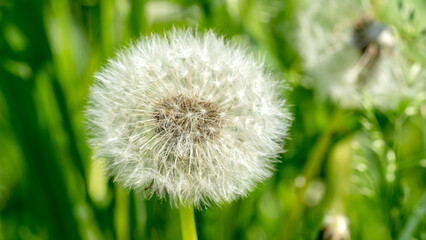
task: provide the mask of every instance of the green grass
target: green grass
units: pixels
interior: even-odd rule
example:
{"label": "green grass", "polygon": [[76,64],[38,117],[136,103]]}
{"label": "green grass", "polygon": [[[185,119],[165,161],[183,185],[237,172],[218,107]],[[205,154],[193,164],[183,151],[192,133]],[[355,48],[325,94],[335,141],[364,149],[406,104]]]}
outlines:
{"label": "green grass", "polygon": [[[0,0],[0,240],[23,239],[179,239],[181,234],[178,210],[171,208],[169,203],[154,198],[147,200],[131,191],[122,188],[103,176],[101,168],[91,161],[91,153],[86,143],[83,114],[88,88],[93,80],[92,76],[118,48],[141,36],[154,32],[161,33],[175,26],[196,26],[200,32],[211,29],[249,47],[252,51],[265,56],[266,62],[276,74],[287,81],[288,88],[285,93],[294,119],[289,137],[275,175],[247,197],[227,205],[195,212],[199,239],[317,239],[321,231],[324,215],[335,208],[347,215],[352,239],[426,239],[425,197],[426,177],[426,102],[420,103],[413,109],[402,108],[394,113],[387,114],[371,109],[355,111],[342,110],[328,101],[319,101],[315,90],[302,87],[303,74],[293,38],[299,6],[298,1],[267,1],[243,0],[239,1],[175,0],[159,6],[156,1],[82,0]],[[424,58],[424,45],[409,48],[411,54]],[[169,10],[174,14],[160,14]]]}

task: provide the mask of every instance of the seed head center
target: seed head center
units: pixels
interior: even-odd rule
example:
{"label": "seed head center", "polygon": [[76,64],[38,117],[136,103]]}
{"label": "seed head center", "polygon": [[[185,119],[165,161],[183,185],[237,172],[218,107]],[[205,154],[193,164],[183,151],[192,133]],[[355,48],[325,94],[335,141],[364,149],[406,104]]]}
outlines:
{"label": "seed head center", "polygon": [[389,31],[386,26],[374,21],[370,17],[366,16],[356,22],[353,27],[352,32],[352,40],[355,45],[360,51],[361,53],[365,53],[370,46],[374,45],[381,46],[380,39],[385,31]]}
{"label": "seed head center", "polygon": [[188,97],[181,94],[164,98],[156,104],[153,117],[156,121],[156,131],[161,134],[176,140],[188,140],[196,142],[202,142],[206,140],[215,138],[219,133],[221,127],[222,117],[218,108],[212,102],[197,98]]}

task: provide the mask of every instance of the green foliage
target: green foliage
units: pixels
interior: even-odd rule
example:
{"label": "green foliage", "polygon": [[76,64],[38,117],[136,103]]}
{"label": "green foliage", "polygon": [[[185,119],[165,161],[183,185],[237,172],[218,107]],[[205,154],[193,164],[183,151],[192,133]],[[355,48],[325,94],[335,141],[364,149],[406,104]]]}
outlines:
{"label": "green foliage", "polygon": [[[301,7],[298,1],[260,0],[211,1],[200,0],[147,1],[93,0],[6,0],[0,2],[0,239],[177,239],[181,236],[178,210],[170,208],[168,202],[155,199],[145,200],[138,194],[121,188],[103,175],[101,167],[91,161],[90,149],[86,145],[83,114],[86,97],[93,73],[113,55],[116,48],[121,47],[140,36],[156,32],[161,33],[175,26],[191,26],[203,31],[210,28],[230,39],[244,44],[258,54],[266,56],[266,61],[279,76],[287,80],[286,95],[294,118],[291,134],[273,177],[246,198],[225,206],[213,207],[195,213],[199,239],[317,239],[323,227],[324,215],[336,211],[348,216],[351,239],[426,239],[426,101],[407,103],[396,112],[384,113],[367,106],[362,110],[343,110],[327,101],[320,101],[315,91],[302,85],[301,60],[295,48],[295,35],[297,12]],[[390,1],[379,17],[395,23],[408,43],[403,50],[424,67],[426,52],[424,21],[425,4],[422,0],[412,1],[420,7],[416,9],[402,1]],[[400,21],[394,18],[395,13],[404,13]]]}

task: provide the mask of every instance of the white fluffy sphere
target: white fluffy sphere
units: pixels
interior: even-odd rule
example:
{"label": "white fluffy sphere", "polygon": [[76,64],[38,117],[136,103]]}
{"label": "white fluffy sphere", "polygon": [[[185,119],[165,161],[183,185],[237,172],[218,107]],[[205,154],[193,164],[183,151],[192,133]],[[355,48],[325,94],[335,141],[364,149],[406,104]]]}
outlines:
{"label": "white fluffy sphere", "polygon": [[272,174],[274,159],[282,149],[283,140],[286,136],[289,122],[289,114],[283,106],[285,102],[279,98],[279,85],[272,75],[264,70],[264,65],[243,49],[217,36],[211,31],[202,35],[188,30],[173,30],[164,36],[156,35],[144,37],[122,51],[95,75],[96,80],[90,91],[86,115],[91,137],[89,141],[95,152],[95,156],[107,159],[106,167],[111,176],[125,186],[145,193],[149,196],[156,194],[161,198],[169,195],[172,205],[193,204],[198,207],[212,203],[228,202],[245,195],[259,182]]}

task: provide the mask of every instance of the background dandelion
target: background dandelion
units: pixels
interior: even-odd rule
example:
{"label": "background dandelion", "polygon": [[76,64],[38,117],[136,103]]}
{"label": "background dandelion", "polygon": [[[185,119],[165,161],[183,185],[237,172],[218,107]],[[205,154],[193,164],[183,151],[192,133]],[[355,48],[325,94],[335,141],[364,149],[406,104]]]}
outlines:
{"label": "background dandelion", "polygon": [[[393,25],[393,21],[384,17],[382,5],[373,6],[374,3],[367,1],[339,1],[325,0],[312,4],[306,3],[306,8],[300,11],[298,37],[301,41],[297,44],[303,60],[303,68],[311,79],[309,84],[314,85],[320,98],[329,98],[344,108],[361,108],[366,98],[377,108],[386,111],[397,109],[403,101],[414,97],[425,88],[423,79],[417,76],[413,79],[410,75],[410,71],[417,67],[417,59],[410,58],[406,52],[407,41],[413,43],[414,39],[408,39],[403,37],[404,28]],[[405,15],[401,10],[397,13],[401,18]],[[413,22],[417,20],[413,17],[409,21]]]}
{"label": "background dandelion", "polygon": [[[90,161],[91,153],[84,138],[83,112],[94,73],[123,46],[129,46],[132,40],[155,33],[161,34],[175,26],[197,27],[201,33],[209,29],[233,41],[245,44],[249,51],[265,57],[265,63],[278,75],[276,79],[287,79],[290,91],[282,89],[294,119],[284,153],[278,159],[276,174],[243,200],[194,213],[200,239],[314,239],[320,235],[326,215],[339,206],[341,214],[348,218],[350,239],[425,239],[424,201],[426,154],[426,97],[424,85],[426,59],[425,28],[425,0],[356,1],[330,1],[321,18],[316,44],[301,45],[314,53],[324,45],[339,48],[344,39],[340,37],[335,45],[328,44],[336,35],[323,33],[322,27],[341,34],[347,18],[359,20],[366,9],[378,23],[388,26],[403,58],[404,82],[416,87],[397,92],[409,95],[394,108],[394,99],[388,100],[391,107],[376,109],[381,102],[362,95],[362,105],[343,110],[338,102],[318,99],[332,99],[326,93],[327,86],[315,83],[308,70],[328,54],[306,55],[298,45],[311,39],[299,37],[300,19],[307,19],[305,13],[314,10],[316,0],[305,5],[300,1],[250,1],[246,0],[230,1],[128,1],[4,0],[0,4],[0,239],[174,239],[180,236],[178,211],[156,198],[146,200],[106,178],[98,161]],[[344,163],[348,173],[342,176],[336,168]],[[346,4],[356,5],[348,11],[339,7]],[[346,96],[359,96],[357,92],[347,91]],[[349,55],[360,53],[355,50],[348,51]],[[344,185],[335,185],[344,177]]]}

